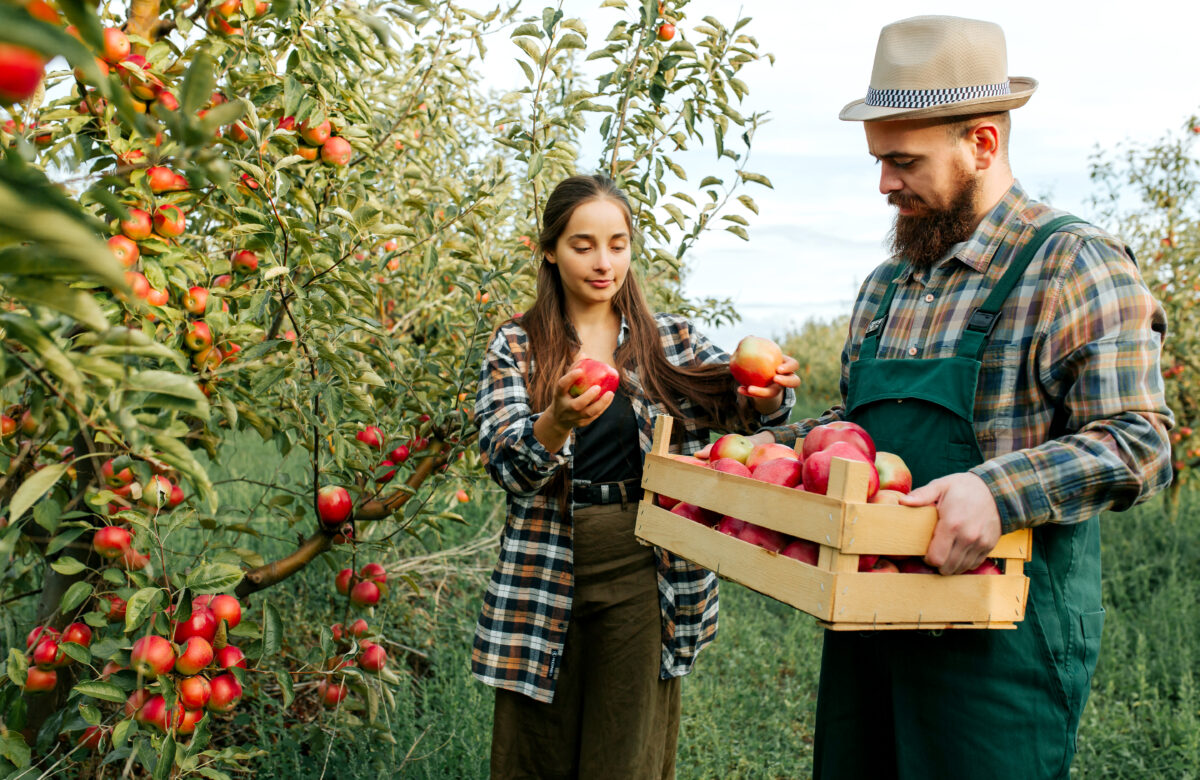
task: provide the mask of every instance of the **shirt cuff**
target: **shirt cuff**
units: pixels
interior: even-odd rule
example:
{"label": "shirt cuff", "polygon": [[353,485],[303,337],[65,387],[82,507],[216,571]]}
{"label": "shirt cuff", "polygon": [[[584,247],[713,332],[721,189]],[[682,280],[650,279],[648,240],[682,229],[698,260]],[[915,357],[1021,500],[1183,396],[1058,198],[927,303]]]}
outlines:
{"label": "shirt cuff", "polygon": [[767,413],[758,413],[759,423],[762,428],[784,425],[787,421],[794,406],[796,397],[794,388],[784,388],[784,394],[779,408],[773,412]]}
{"label": "shirt cuff", "polygon": [[996,505],[1002,526],[1002,533],[1006,534],[1022,528],[1038,526],[1052,519],[1053,511],[1051,503],[1038,477],[1038,473],[1029,457],[1019,450],[986,461],[970,469],[969,473],[979,476],[986,484]]}
{"label": "shirt cuff", "polygon": [[543,414],[539,412],[530,416],[523,432],[517,450],[534,470],[545,472],[565,464],[570,460],[573,436],[569,437],[560,452],[550,452],[537,438],[534,432],[534,424]]}

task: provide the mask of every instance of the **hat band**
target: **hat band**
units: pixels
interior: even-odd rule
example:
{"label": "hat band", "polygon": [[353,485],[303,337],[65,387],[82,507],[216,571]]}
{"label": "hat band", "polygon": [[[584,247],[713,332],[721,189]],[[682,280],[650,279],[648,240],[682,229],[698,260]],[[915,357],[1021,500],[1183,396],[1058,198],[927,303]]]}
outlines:
{"label": "hat band", "polygon": [[1006,95],[1010,94],[1009,82],[943,89],[883,89],[879,90],[869,87],[865,104],[876,107],[918,109],[960,102],[980,98]]}

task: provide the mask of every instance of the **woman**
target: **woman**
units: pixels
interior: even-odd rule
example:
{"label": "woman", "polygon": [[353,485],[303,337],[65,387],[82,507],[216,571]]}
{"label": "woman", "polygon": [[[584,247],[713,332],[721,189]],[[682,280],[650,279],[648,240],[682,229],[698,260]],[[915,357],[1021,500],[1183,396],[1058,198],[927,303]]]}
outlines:
{"label": "woman", "polygon": [[[693,453],[709,442],[708,426],[748,428],[783,423],[790,409],[796,362],[788,357],[770,388],[736,388],[726,356],[678,316],[652,314],[631,272],[632,216],[625,194],[603,177],[576,176],[559,183],[547,201],[539,243],[541,256],[536,299],[529,311],[499,327],[485,358],[476,409],[483,461],[491,476],[507,491],[508,514],[498,563],[485,596],[472,654],[473,673],[496,690],[491,764],[493,777],[673,778],[680,695],[679,679],[716,632],[717,593],[714,575],[665,552],[638,544],[633,534],[643,455],[649,450],[654,416],[666,412],[678,418],[682,452]],[[567,389],[583,375],[576,362],[585,356],[618,368],[620,388],[602,393],[597,385],[574,398]]]}

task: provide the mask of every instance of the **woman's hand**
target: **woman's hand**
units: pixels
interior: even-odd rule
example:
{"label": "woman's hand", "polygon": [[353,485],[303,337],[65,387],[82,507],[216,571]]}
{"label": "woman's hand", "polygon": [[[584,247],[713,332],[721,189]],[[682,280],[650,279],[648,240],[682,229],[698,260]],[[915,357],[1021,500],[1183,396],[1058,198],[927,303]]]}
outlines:
{"label": "woman's hand", "polygon": [[776,374],[772,382],[767,387],[749,386],[738,386],[737,393],[750,398],[757,412],[761,414],[769,414],[777,410],[781,405],[785,388],[796,388],[800,383],[800,378],[794,373],[799,366],[798,360],[786,355],[776,370]]}
{"label": "woman's hand", "polygon": [[577,397],[572,397],[567,390],[584,375],[577,363],[557,382],[551,404],[534,423],[534,434],[547,451],[558,452],[566,442],[574,428],[583,427],[591,423],[607,409],[613,400],[614,393],[610,391],[601,394],[600,386],[593,386]]}

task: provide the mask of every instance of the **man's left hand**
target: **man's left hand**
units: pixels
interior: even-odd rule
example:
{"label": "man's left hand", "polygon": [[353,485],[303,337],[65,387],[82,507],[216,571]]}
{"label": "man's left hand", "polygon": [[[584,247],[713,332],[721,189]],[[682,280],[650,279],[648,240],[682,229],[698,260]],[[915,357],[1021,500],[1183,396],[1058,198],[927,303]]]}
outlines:
{"label": "man's left hand", "polygon": [[905,496],[900,502],[907,506],[935,505],[938,511],[938,521],[925,556],[925,561],[944,575],[963,573],[980,566],[1001,537],[1001,521],[993,498],[985,482],[975,474],[964,472],[938,478]]}

